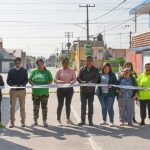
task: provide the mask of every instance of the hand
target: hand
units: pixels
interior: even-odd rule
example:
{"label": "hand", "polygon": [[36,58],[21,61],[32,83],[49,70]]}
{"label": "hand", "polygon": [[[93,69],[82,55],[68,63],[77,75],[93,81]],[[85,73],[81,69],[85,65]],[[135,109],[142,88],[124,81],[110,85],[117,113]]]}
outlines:
{"label": "hand", "polygon": [[88,83],[85,81],[81,81],[82,84]]}
{"label": "hand", "polygon": [[71,81],[70,84],[74,84],[75,83]]}
{"label": "hand", "polygon": [[112,88],[112,84],[111,85],[110,83],[109,88]]}
{"label": "hand", "polygon": [[34,84],[33,82],[32,86],[36,86],[35,82]]}
{"label": "hand", "polygon": [[64,84],[64,81],[59,80],[61,81],[57,82],[60,84]]}
{"label": "hand", "polygon": [[121,95],[121,91],[120,90],[116,90],[116,92],[119,94],[117,95]]}
{"label": "hand", "polygon": [[19,87],[24,87],[24,85],[20,85]]}
{"label": "hand", "polygon": [[137,96],[136,95],[132,97],[132,100],[136,100]]}

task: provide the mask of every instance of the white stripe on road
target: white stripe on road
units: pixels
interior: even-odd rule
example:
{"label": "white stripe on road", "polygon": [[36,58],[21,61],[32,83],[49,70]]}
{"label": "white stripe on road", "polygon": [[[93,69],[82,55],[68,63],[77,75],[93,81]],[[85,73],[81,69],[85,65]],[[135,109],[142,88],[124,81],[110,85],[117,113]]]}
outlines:
{"label": "white stripe on road", "polygon": [[[90,143],[91,148],[94,150],[102,150],[102,148],[98,146],[96,142],[93,137],[83,125],[82,128],[82,129],[87,137]],[[73,106],[70,108],[72,108],[72,112],[78,123],[80,120],[80,118],[77,114]]]}

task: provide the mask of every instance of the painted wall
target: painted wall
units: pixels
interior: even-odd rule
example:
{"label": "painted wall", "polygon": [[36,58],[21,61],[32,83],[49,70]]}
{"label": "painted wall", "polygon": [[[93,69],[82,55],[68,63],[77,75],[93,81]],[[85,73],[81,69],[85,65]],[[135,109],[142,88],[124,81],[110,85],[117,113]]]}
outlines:
{"label": "painted wall", "polygon": [[129,61],[133,63],[134,71],[138,72],[136,73],[141,73],[142,71],[142,53],[136,53],[130,50],[128,50],[126,56],[127,61]]}

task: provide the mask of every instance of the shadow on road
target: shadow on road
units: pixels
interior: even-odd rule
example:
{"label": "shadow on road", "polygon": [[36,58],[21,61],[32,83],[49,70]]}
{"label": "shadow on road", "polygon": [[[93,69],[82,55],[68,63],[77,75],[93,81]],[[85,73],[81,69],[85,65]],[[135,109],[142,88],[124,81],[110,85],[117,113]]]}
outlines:
{"label": "shadow on road", "polygon": [[0,139],[0,149],[3,150],[10,150],[8,149],[15,150],[32,150],[32,149],[22,146],[12,142],[2,139]]}
{"label": "shadow on road", "polygon": [[[1,110],[2,108],[1,112],[2,110],[2,123],[6,125],[8,124],[10,115],[9,116],[10,112],[10,101],[9,97],[3,97],[2,102]],[[16,107],[16,112],[19,108],[19,104],[17,100]]]}
{"label": "shadow on road", "polygon": [[92,127],[85,127],[88,132],[93,135],[100,136],[109,136],[115,138],[120,138],[132,136],[139,137],[143,139],[150,139],[150,135],[149,133],[150,129],[150,125],[148,125],[144,127],[135,126],[130,128],[131,127],[122,127],[116,126],[112,128],[105,126],[101,126],[95,125],[95,126],[91,128]]}
{"label": "shadow on road", "polygon": [[[28,126],[25,128],[17,127],[16,126],[17,130],[13,129],[9,129],[7,128],[3,130],[2,131],[4,138],[5,136],[12,137],[18,137],[22,139],[29,139],[32,137],[53,137],[59,140],[66,140],[66,135],[72,136],[75,135],[82,137],[87,137],[84,130],[81,128],[77,126],[67,126],[62,128],[55,126],[50,126],[47,128],[45,128],[41,126],[39,126],[35,128]],[[150,127],[150,126],[147,125],[147,126],[141,128],[141,127],[136,126],[131,128],[123,127],[116,127],[112,128],[105,126],[101,126],[94,125],[96,126],[92,127],[85,126],[85,128],[91,135],[100,136],[109,136],[115,138],[122,138],[132,136],[139,137],[143,139],[150,139],[150,133],[149,135]]]}
{"label": "shadow on road", "polygon": [[[24,128],[18,127],[16,127],[12,129],[7,128],[2,130],[1,133],[3,136],[4,138],[5,136],[12,137],[18,137],[22,139],[29,139],[33,137],[53,137],[59,140],[66,140],[65,134],[66,135],[71,135],[69,136],[76,135],[77,135],[81,137],[86,137],[86,135],[85,135],[83,130],[82,129],[82,128],[70,126],[69,128],[69,125],[66,129],[66,127],[61,128],[56,126],[50,126],[47,128],[43,128],[45,127],[39,126],[34,128],[29,126],[28,126]],[[14,129],[16,128],[17,130]]]}

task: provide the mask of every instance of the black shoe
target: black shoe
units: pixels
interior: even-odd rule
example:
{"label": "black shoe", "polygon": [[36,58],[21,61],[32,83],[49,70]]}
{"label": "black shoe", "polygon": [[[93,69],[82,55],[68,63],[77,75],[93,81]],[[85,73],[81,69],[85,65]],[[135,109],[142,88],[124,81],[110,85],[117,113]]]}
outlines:
{"label": "black shoe", "polygon": [[93,122],[91,121],[89,121],[89,126],[93,126]]}
{"label": "black shoe", "polygon": [[145,122],[143,121],[138,125],[143,126],[145,126]]}
{"label": "black shoe", "polygon": [[9,126],[9,128],[14,128],[15,126],[15,125],[12,121]]}
{"label": "black shoe", "polygon": [[21,127],[26,127],[25,123],[21,123]]}
{"label": "black shoe", "polygon": [[137,122],[135,118],[133,118],[133,123],[135,123],[136,125]]}
{"label": "black shoe", "polygon": [[85,125],[85,122],[82,122],[78,123],[78,127],[79,126]]}

